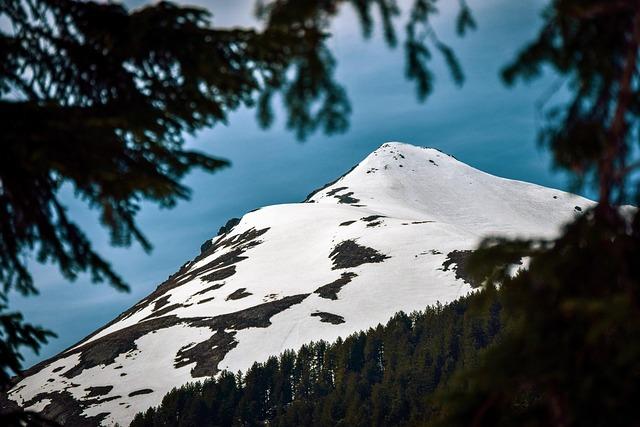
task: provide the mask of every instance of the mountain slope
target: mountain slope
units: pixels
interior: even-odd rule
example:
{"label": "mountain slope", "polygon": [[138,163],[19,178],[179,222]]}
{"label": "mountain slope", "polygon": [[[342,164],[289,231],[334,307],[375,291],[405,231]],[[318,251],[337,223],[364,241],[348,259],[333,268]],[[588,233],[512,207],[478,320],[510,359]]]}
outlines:
{"label": "mountain slope", "polygon": [[269,206],[246,214],[236,225],[232,221],[222,234],[203,244],[201,254],[180,269],[152,293],[103,328],[61,354],[30,369],[24,379],[11,390],[4,405],[13,404],[40,411],[68,425],[128,423],[137,412],[159,403],[163,395],[173,387],[227,370],[245,369],[253,363],[315,339],[331,340],[388,320],[395,312],[421,309],[438,301],[446,303],[470,291],[463,269],[465,254],[485,236],[495,234],[514,236],[553,236],[560,226],[592,203],[584,198],[531,184],[499,178],[474,169],[441,152],[398,143],[386,143],[339,180],[310,195],[304,203]]}

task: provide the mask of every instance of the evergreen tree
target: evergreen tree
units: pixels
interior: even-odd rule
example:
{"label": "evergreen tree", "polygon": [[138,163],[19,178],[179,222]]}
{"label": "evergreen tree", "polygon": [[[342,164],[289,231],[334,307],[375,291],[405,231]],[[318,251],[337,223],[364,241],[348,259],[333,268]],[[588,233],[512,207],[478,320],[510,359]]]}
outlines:
{"label": "evergreen tree", "polygon": [[[551,67],[567,80],[571,96],[567,103],[553,106],[540,136],[541,143],[553,152],[556,166],[572,172],[578,184],[595,187],[598,192],[598,204],[566,227],[558,239],[519,241],[492,238],[485,241],[469,262],[469,268],[488,290],[499,286],[510,325],[496,346],[488,350],[477,366],[460,372],[451,388],[436,399],[441,411],[438,425],[620,426],[637,425],[640,418],[634,403],[640,399],[640,325],[640,213],[636,208],[620,207],[622,203],[639,200],[637,142],[640,121],[639,98],[640,3],[636,1],[554,0],[547,7],[544,26],[538,36],[502,74],[508,83],[537,77],[545,67]],[[513,278],[508,271],[524,257],[530,260],[527,268]]]}
{"label": "evergreen tree", "polygon": [[[400,312],[384,326],[380,325],[331,344],[322,341],[305,345],[296,352],[288,351],[263,363],[256,363],[234,382],[234,376],[226,372],[201,384],[184,386],[167,394],[161,405],[135,417],[132,426],[223,425],[270,425],[286,427],[301,426],[402,426],[421,425],[432,420],[435,413],[433,403],[434,394],[446,385],[454,372],[479,359],[481,352],[495,341],[499,335],[488,333],[491,327],[485,318],[500,315],[499,304],[481,305],[486,297],[497,303],[498,296],[475,294],[445,306],[440,306],[409,315]],[[214,408],[225,407],[234,418],[222,418]],[[231,393],[211,393],[206,390],[222,390],[230,382]],[[442,343],[460,343],[452,353]],[[487,339],[473,341],[478,333]],[[284,392],[278,390],[278,384],[285,384]],[[430,354],[443,354],[435,358]],[[471,305],[479,307],[471,311]]]}

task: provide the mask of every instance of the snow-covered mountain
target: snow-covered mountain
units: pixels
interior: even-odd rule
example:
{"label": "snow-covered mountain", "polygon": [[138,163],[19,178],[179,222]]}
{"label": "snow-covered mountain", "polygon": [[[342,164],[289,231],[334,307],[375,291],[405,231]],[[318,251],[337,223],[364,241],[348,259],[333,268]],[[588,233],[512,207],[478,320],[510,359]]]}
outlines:
{"label": "snow-covered mountain", "polygon": [[234,371],[247,368],[254,362],[314,340],[332,340],[388,320],[396,312],[424,309],[429,304],[449,302],[471,290],[464,271],[465,256],[484,236],[496,234],[514,236],[553,236],[561,225],[593,203],[584,198],[531,184],[495,177],[473,168],[437,150],[396,143],[383,144],[342,178],[311,194],[305,202],[264,207],[228,223],[217,236],[203,244],[200,255],[180,268],[153,292],[103,328],[57,356],[30,369],[8,394],[9,402],[55,417],[65,425],[128,424],[136,413],[158,404],[172,387],[211,376],[224,369]]}

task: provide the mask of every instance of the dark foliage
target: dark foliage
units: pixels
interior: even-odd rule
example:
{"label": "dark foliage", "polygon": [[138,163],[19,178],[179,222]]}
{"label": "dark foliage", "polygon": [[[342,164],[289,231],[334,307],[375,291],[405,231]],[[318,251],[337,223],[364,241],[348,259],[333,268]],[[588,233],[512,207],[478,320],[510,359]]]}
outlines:
{"label": "dark foliage", "polygon": [[244,374],[223,373],[216,379],[175,389],[165,396],[161,405],[136,416],[131,425],[135,427],[168,426],[249,426],[267,424],[277,426],[337,426],[419,425],[432,417],[431,399],[435,391],[447,383],[453,372],[463,367],[475,365],[482,350],[498,339],[502,322],[498,300],[495,295],[489,297],[493,303],[474,310],[469,308],[480,300],[479,295],[473,295],[444,306],[438,305],[410,315],[399,313],[387,323],[330,344],[321,341],[304,346],[296,352],[288,351],[261,364],[256,363]]}
{"label": "dark foliage", "polygon": [[[541,141],[552,150],[557,166],[572,171],[580,183],[594,183],[599,195],[598,205],[588,210],[566,227],[558,239],[519,241],[490,238],[468,260],[467,271],[486,288],[500,287],[505,314],[511,321],[500,342],[484,355],[477,366],[459,372],[449,388],[438,396],[440,416],[437,425],[514,426],[620,426],[639,425],[636,404],[640,398],[640,309],[640,214],[636,208],[618,206],[628,200],[638,200],[637,163],[640,88],[638,55],[640,46],[640,5],[637,1],[554,0],[545,11],[545,23],[537,39],[525,48],[514,63],[505,69],[503,74],[507,82],[538,77],[544,67],[551,67],[568,81],[571,95],[569,103],[551,108],[547,124],[541,133]],[[525,256],[530,260],[529,267],[516,277],[509,276],[509,267]]]}
{"label": "dark foliage", "polygon": [[[489,349],[477,366],[459,372],[451,388],[437,397],[443,416],[438,424],[443,426],[468,424],[494,426],[528,425],[583,426],[620,426],[635,425],[638,420],[636,405],[640,396],[640,346],[637,341],[640,331],[637,289],[640,277],[640,218],[636,215],[633,220],[596,208],[567,227],[561,238],[551,242],[487,241],[471,259],[472,268],[480,278],[491,277],[491,283],[501,283],[500,294],[509,325],[498,345]],[[506,268],[489,268],[497,258],[507,263],[524,254],[530,257],[530,266],[513,279]]]}

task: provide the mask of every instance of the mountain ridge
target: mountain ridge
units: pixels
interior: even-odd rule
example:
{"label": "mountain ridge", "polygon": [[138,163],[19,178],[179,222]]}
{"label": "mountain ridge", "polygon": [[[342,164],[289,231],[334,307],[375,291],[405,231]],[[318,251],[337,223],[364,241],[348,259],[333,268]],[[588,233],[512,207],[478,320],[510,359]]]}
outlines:
{"label": "mountain ridge", "polygon": [[561,225],[592,204],[585,198],[527,183],[495,177],[473,168],[437,150],[398,143],[385,143],[340,178],[309,194],[304,203],[266,206],[222,226],[219,235],[203,243],[200,254],[185,264],[154,291],[100,329],[53,358],[34,366],[9,393],[6,404],[16,404],[47,414],[70,425],[128,423],[135,413],[157,404],[172,387],[217,374],[223,369],[235,371],[286,349],[293,349],[311,340],[331,340],[385,321],[398,311],[412,311],[437,302],[447,303],[471,290],[461,268],[465,254],[485,236],[498,233],[510,236],[553,236]]}

